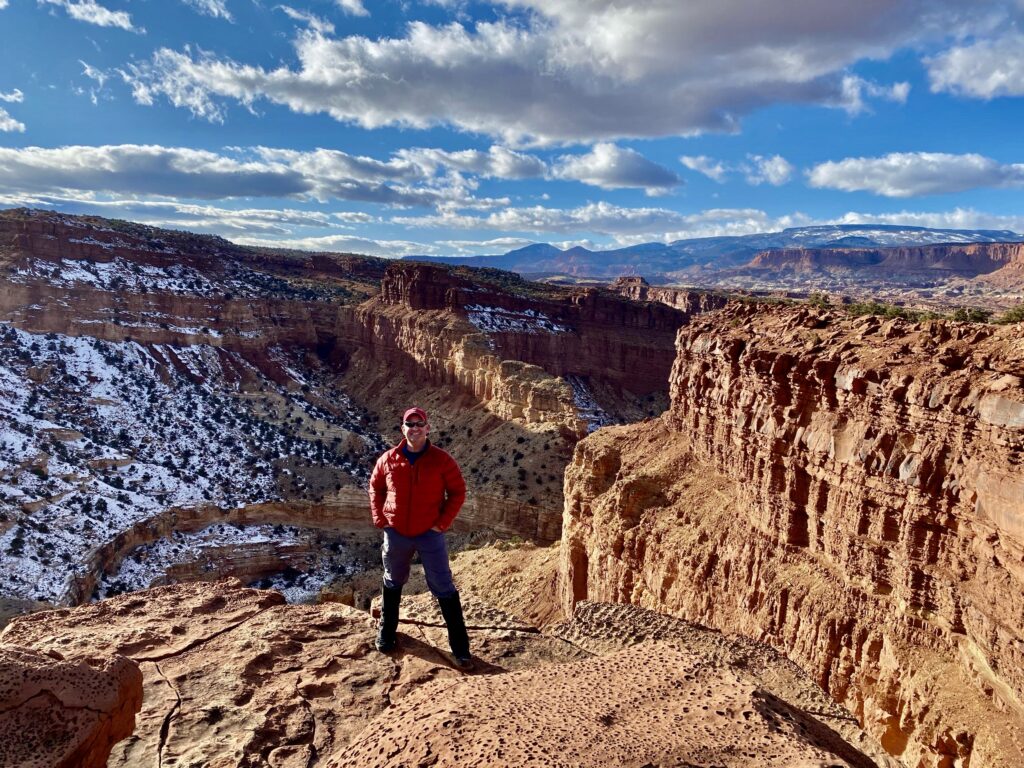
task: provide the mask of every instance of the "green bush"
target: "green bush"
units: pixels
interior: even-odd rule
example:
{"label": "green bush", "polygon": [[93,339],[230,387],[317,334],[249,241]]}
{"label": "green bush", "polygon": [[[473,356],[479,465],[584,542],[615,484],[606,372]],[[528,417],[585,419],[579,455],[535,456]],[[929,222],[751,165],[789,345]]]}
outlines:
{"label": "green bush", "polygon": [[1008,310],[996,319],[996,323],[1007,324],[1024,322],[1024,302]]}
{"label": "green bush", "polygon": [[954,321],[977,322],[982,323],[987,322],[991,319],[992,311],[988,310],[972,307],[970,308],[959,308],[953,312],[952,318]]}

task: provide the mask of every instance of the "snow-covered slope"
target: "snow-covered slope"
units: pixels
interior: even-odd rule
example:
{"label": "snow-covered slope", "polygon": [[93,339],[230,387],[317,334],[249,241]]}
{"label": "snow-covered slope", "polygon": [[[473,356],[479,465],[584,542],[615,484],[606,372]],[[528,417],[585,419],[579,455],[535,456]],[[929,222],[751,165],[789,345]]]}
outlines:
{"label": "snow-covered slope", "polygon": [[171,507],[214,505],[226,508],[285,498],[314,498],[343,485],[364,484],[373,459],[386,445],[369,426],[370,420],[342,394],[283,349],[269,350],[295,379],[287,385],[274,384],[237,353],[204,345],[177,347],[48,334],[32,334],[0,324],[0,595],[59,602],[90,551],[140,520]]}

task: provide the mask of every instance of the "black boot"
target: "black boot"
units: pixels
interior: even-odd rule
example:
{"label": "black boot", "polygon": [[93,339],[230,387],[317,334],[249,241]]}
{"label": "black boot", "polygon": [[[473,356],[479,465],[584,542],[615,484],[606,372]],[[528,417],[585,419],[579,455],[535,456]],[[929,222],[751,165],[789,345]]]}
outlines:
{"label": "black boot", "polygon": [[399,608],[402,592],[402,586],[392,588],[382,585],[381,613],[378,634],[375,645],[380,652],[387,653],[394,650],[397,643],[396,634],[399,618]]}
{"label": "black boot", "polygon": [[469,648],[469,640],[466,628],[459,594],[457,592],[453,595],[445,598],[438,598],[439,605],[447,627],[450,646],[456,665],[463,669],[472,669],[473,663]]}

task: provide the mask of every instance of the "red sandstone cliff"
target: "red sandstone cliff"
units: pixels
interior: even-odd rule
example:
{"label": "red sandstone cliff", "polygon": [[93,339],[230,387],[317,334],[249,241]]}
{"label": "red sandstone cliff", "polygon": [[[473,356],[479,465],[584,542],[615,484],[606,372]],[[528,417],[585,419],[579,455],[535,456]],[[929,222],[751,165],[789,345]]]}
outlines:
{"label": "red sandstone cliff", "polygon": [[634,603],[770,642],[799,663],[893,753],[910,766],[1013,766],[1024,761],[1024,478],[1024,329],[939,323],[917,326],[874,318],[855,320],[795,308],[733,307],[713,321],[697,321],[679,332],[670,411],[659,421],[599,432],[579,444],[567,475],[560,581],[566,607],[583,598]]}

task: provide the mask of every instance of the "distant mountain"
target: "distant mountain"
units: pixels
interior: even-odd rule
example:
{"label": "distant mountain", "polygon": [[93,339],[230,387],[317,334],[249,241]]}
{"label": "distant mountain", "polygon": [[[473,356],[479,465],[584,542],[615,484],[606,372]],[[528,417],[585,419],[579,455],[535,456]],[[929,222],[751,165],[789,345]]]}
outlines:
{"label": "distant mountain", "polygon": [[641,274],[652,280],[668,280],[744,265],[760,252],[767,250],[801,248],[865,248],[957,243],[1015,242],[1024,240],[1024,235],[1006,230],[963,230],[885,225],[827,225],[786,229],[780,232],[677,240],[667,244],[654,242],[605,251],[593,251],[578,246],[564,251],[548,243],[537,243],[502,254],[467,257],[410,257],[420,260],[505,269],[529,276],[562,275],[608,279],[620,276]]}

